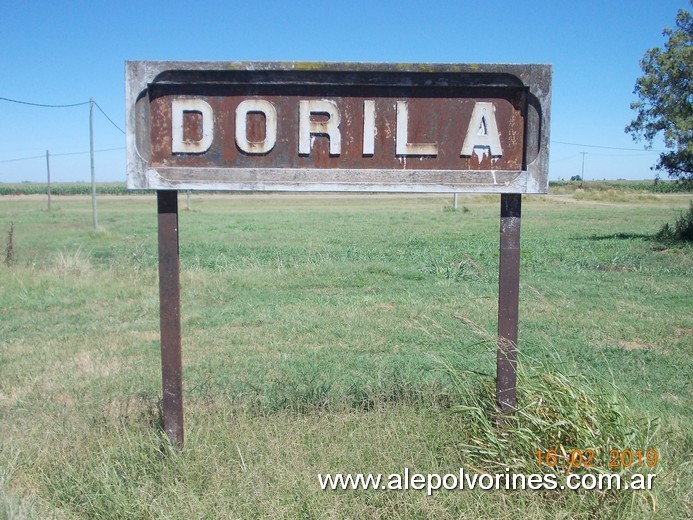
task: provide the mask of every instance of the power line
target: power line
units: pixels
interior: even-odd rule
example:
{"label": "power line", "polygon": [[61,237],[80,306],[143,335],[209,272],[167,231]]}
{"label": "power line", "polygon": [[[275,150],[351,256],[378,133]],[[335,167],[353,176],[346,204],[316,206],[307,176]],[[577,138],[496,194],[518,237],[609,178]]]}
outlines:
{"label": "power line", "polygon": [[[45,158],[45,154],[36,156],[26,157],[12,159],[0,160],[0,163],[5,163],[18,162],[28,160],[33,160],[41,158],[41,159]],[[78,152],[50,153],[51,157],[68,156],[81,155],[85,155],[91,153],[88,151],[82,151]],[[109,148],[97,150],[93,152],[97,153],[120,150],[124,150],[126,147],[115,147],[113,148]]]}
{"label": "power line", "polygon": [[28,160],[32,160],[40,158],[44,158],[44,155],[41,155],[37,156],[25,157],[19,158],[3,160],[0,160],[0,163],[7,163],[24,161]]}
{"label": "power line", "polygon": [[666,150],[652,149],[647,150],[631,148],[594,145],[577,143],[567,142],[552,140],[551,143],[583,147],[588,148],[607,149],[611,150],[632,151],[636,151],[645,153],[652,152],[657,153],[662,152],[666,152]]}
{"label": "power line", "polygon": [[[80,152],[71,152],[59,153],[51,154],[51,156],[63,156],[80,155],[84,155],[90,153],[89,151],[84,151]],[[116,147],[97,150],[94,150],[94,152],[103,152],[119,150],[123,150],[126,148],[121,146],[122,147]]]}
{"label": "power line", "polygon": [[96,101],[91,100],[84,102],[69,104],[53,104],[37,103],[14,99],[4,97],[0,97],[0,100],[6,101],[19,104],[39,107],[48,108],[67,108],[87,105],[93,102],[93,103],[108,121],[118,130],[123,134],[126,132],[116,124],[105,112]]}
{"label": "power line", "polygon": [[125,134],[125,131],[120,128],[104,111],[95,100],[93,103],[110,123],[123,134]]}
{"label": "power line", "polygon": [[[636,152],[632,153],[605,153],[591,152],[590,155],[594,157],[621,157],[625,158],[630,157],[643,157],[644,152],[640,151],[640,153]],[[657,152],[650,152],[653,153],[659,153]]]}
{"label": "power line", "polygon": [[89,101],[77,103],[69,104],[49,104],[29,102],[25,101],[8,98],[4,97],[0,97],[0,100],[20,104],[39,107],[50,108],[66,108],[86,105],[89,104]]}

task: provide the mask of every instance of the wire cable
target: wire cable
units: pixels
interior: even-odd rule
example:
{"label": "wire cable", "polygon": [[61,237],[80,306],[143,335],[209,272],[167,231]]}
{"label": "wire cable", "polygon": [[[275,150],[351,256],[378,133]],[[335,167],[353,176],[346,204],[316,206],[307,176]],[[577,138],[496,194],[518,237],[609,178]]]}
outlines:
{"label": "wire cable", "polygon": [[117,129],[123,134],[125,134],[125,131],[120,128],[104,111],[99,105],[96,101],[93,101],[94,104],[109,122]]}
{"label": "wire cable", "polygon": [[28,160],[32,160],[40,158],[45,158],[45,154],[42,154],[44,155],[27,157],[26,157],[2,160],[0,160],[0,163],[7,163],[24,161]]}
{"label": "wire cable", "polygon": [[108,121],[118,130],[123,134],[126,132],[116,124],[105,112],[96,101],[93,100],[84,102],[68,104],[55,104],[37,103],[3,97],[0,97],[0,100],[24,105],[47,108],[67,108],[87,105],[93,103]]}
{"label": "wire cable", "polygon": [[0,97],[0,100],[14,103],[32,106],[48,108],[65,108],[81,106],[89,104],[89,101],[77,103],[69,104],[52,104],[36,103],[19,100],[4,97]]}
{"label": "wire cable", "polygon": [[[29,160],[41,159],[45,159],[46,155],[44,154],[35,156],[10,159],[0,160],[0,164],[7,163],[24,161]],[[88,151],[82,151],[78,152],[51,153],[50,152],[50,157],[72,156],[77,155],[85,155],[91,153]],[[112,151],[123,150],[126,148],[121,146],[122,147],[117,147],[95,150],[94,149],[94,153],[98,153]]]}
{"label": "wire cable", "polygon": [[640,149],[620,147],[605,146],[566,142],[561,141],[551,140],[551,143],[573,146],[578,146],[588,148],[606,149],[613,150],[630,151],[634,151],[648,153],[655,153],[666,152],[666,150],[652,149]]}

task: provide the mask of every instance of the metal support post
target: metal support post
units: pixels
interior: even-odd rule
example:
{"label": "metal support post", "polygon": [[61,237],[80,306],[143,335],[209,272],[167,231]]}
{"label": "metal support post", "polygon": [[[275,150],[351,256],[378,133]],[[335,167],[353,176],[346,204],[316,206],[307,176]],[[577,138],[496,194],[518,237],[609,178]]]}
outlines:
{"label": "metal support post", "polygon": [[177,191],[171,190],[157,191],[158,217],[159,282],[162,378],[163,404],[163,422],[164,430],[173,445],[181,448],[184,442],[181,335],[180,296],[180,272],[178,226],[178,202]]}
{"label": "metal support post", "polygon": [[46,157],[47,179],[47,196],[48,200],[47,203],[47,207],[48,211],[51,211],[51,184],[50,167],[49,152],[50,151],[46,150]]}
{"label": "metal support post", "polygon": [[521,194],[501,194],[500,238],[499,287],[498,318],[498,338],[497,361],[496,396],[497,405],[501,414],[511,414],[517,406],[516,398],[518,322],[520,266],[520,235],[521,213]]}

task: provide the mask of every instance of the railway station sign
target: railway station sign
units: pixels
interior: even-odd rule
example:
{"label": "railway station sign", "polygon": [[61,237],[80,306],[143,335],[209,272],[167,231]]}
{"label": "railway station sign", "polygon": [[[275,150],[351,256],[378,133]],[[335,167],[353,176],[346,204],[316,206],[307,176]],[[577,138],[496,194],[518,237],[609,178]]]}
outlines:
{"label": "railway station sign", "polygon": [[516,409],[516,372],[518,325],[521,199],[523,193],[547,193],[551,76],[550,65],[478,65],[169,62],[132,61],[126,63],[127,184],[130,189],[157,189],[163,426],[171,442],[180,447],[184,441],[180,288],[178,190],[280,191],[483,192],[500,194],[500,235],[496,403],[503,416]]}
{"label": "railway station sign", "polygon": [[547,184],[551,79],[550,65],[272,63],[127,61],[126,67],[128,188],[134,189],[177,190],[450,192],[547,193]]}

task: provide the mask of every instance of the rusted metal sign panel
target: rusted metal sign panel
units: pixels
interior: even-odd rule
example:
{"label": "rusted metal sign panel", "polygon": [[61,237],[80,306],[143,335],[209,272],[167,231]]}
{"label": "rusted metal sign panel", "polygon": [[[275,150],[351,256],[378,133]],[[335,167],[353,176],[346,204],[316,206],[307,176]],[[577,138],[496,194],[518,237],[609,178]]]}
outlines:
{"label": "rusted metal sign panel", "polygon": [[549,65],[466,65],[146,62],[126,63],[128,187],[133,189],[224,190],[448,192],[545,193],[547,189],[551,72]]}

